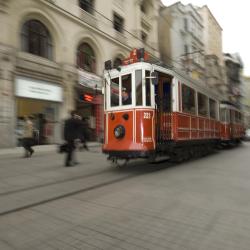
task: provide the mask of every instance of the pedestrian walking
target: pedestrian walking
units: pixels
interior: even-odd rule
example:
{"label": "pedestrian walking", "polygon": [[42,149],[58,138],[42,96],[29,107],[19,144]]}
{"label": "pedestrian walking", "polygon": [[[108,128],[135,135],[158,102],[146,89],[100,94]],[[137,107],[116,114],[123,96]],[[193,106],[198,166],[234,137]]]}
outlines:
{"label": "pedestrian walking", "polygon": [[67,167],[74,166],[76,163],[75,159],[74,152],[76,148],[75,143],[76,141],[79,137],[79,131],[81,123],[81,121],[75,111],[71,111],[71,117],[65,121],[64,128],[64,139],[67,143],[66,149],[67,148],[66,152],[65,165]]}
{"label": "pedestrian walking", "polygon": [[80,148],[80,149],[84,149],[88,151],[89,149],[87,145],[88,135],[88,123],[86,119],[87,118],[81,117],[80,116],[81,124],[80,122],[79,133],[79,138],[82,145]]}
{"label": "pedestrian walking", "polygon": [[22,142],[22,144],[25,150],[25,153],[24,158],[31,157],[34,152],[34,149],[32,147],[34,144],[33,134],[34,130],[32,119],[34,119],[31,117],[25,117],[24,130]]}

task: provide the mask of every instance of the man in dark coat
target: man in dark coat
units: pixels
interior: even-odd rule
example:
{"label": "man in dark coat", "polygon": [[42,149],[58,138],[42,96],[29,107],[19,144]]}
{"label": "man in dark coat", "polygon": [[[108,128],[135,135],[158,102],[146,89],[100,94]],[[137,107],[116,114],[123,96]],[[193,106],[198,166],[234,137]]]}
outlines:
{"label": "man in dark coat", "polygon": [[75,163],[72,161],[74,156],[75,146],[75,140],[79,138],[79,133],[80,125],[81,125],[80,121],[77,117],[77,115],[75,111],[72,111],[71,113],[71,117],[65,121],[64,128],[64,138],[67,143],[67,151],[66,155],[65,164],[66,167],[73,166]]}
{"label": "man in dark coat", "polygon": [[88,129],[88,123],[86,119],[87,118],[80,117],[81,121],[79,132],[79,138],[82,144],[81,150],[82,149],[89,150],[87,145],[87,141],[89,138],[88,131],[89,127]]}

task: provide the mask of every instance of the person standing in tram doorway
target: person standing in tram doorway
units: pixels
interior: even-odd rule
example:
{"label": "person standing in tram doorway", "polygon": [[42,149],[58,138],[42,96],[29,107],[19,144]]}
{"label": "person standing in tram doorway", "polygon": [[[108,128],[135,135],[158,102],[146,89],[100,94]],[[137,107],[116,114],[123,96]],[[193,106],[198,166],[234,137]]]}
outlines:
{"label": "person standing in tram doorway", "polygon": [[24,156],[25,158],[30,157],[34,153],[34,149],[33,151],[32,147],[34,144],[33,133],[34,129],[32,119],[34,118],[30,116],[29,117],[25,117],[24,130],[22,143],[25,150],[25,154]]}
{"label": "person standing in tram doorway", "polygon": [[71,111],[71,117],[65,121],[64,128],[64,139],[67,143],[67,149],[65,161],[65,167],[68,167],[73,166],[77,163],[73,161],[74,157],[75,146],[75,142],[79,137],[79,130],[81,125],[81,121],[75,111]]}

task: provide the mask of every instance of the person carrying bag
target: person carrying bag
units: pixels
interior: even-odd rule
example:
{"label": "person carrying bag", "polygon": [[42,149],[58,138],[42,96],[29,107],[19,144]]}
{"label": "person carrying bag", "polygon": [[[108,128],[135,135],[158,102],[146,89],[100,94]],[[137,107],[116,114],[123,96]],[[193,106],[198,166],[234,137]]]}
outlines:
{"label": "person carrying bag", "polygon": [[33,147],[35,142],[34,139],[34,130],[33,123],[31,119],[33,118],[31,117],[25,117],[24,130],[23,138],[22,143],[25,150],[25,153],[24,158],[31,157],[34,152],[33,148],[32,150],[32,145]]}

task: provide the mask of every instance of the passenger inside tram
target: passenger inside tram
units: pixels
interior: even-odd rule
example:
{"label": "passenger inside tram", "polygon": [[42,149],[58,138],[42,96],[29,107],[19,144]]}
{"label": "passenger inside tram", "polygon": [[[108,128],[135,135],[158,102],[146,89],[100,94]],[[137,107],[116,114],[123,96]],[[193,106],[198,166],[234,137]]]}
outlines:
{"label": "passenger inside tram", "polygon": [[122,94],[122,104],[125,105],[130,105],[132,100],[131,101],[131,96],[130,95],[126,89],[123,89]]}

